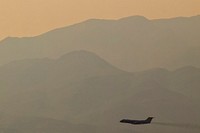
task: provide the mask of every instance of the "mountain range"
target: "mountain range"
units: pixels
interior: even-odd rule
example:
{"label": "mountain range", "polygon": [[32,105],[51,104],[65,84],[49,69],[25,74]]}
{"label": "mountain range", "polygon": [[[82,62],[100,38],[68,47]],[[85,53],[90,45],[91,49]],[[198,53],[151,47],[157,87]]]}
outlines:
{"label": "mountain range", "polygon": [[[200,103],[199,105],[200,68],[190,66],[184,67],[171,71],[161,68],[151,69],[139,72],[127,72],[112,65],[97,55],[92,52],[82,50],[68,53],[56,59],[43,58],[37,59],[26,59],[18,61],[14,61],[0,67],[0,113],[0,131],[7,133],[19,132],[42,133],[76,132],[80,133],[89,132],[114,132],[118,133],[122,132],[129,133],[134,132],[138,133],[145,132],[156,133],[160,132],[167,133],[169,132],[174,133],[198,133],[200,129],[199,126],[194,127],[190,126],[183,127],[177,126],[166,126],[156,125],[156,122],[173,123],[177,125],[183,124],[196,125],[200,124]],[[150,116],[155,116],[154,124],[140,127],[120,124],[119,121],[124,118],[137,119],[142,119]]]}
{"label": "mountain range", "polygon": [[145,70],[157,67],[166,68],[172,70],[174,70],[184,66],[193,66],[200,67],[200,63],[198,61],[200,57],[200,45],[199,47],[200,40],[199,36],[200,32],[200,16],[186,17],[180,17],[168,19],[161,19],[149,20],[141,16],[132,16],[116,20],[110,20],[92,19],[69,26],[53,30],[38,36],[32,37],[25,37],[21,38],[15,37],[8,37],[0,42],[0,65],[8,63],[12,61],[30,58],[57,58],[66,53],[76,50],[85,50],[93,52],[97,54],[119,68],[131,72]]}

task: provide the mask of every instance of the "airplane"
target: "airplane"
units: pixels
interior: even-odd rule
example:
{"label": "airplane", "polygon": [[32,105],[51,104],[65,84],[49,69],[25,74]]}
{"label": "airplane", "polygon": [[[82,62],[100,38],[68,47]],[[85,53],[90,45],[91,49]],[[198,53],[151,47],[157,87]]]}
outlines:
{"label": "airplane", "polygon": [[135,120],[123,119],[119,122],[123,123],[127,123],[137,125],[146,124],[150,124],[152,120],[154,117],[149,117],[145,120]]}

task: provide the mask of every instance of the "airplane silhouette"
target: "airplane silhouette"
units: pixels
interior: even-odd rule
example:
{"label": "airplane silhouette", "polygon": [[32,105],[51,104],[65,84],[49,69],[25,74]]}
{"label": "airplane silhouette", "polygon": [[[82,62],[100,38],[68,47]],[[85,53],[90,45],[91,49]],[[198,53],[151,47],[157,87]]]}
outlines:
{"label": "airplane silhouette", "polygon": [[119,122],[124,123],[125,123],[137,125],[144,124],[150,124],[152,120],[154,117],[149,117],[145,120],[135,120],[123,119]]}

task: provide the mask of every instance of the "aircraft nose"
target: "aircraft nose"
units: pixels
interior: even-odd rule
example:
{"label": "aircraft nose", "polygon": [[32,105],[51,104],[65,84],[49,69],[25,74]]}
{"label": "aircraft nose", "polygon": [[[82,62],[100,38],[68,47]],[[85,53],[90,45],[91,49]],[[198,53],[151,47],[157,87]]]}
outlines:
{"label": "aircraft nose", "polygon": [[120,120],[121,123],[125,122],[123,121],[125,120]]}

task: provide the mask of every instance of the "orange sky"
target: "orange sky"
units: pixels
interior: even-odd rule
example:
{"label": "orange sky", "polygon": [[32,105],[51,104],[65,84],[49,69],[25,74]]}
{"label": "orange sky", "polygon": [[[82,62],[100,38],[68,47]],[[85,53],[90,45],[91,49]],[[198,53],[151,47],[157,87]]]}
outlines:
{"label": "orange sky", "polygon": [[0,0],[0,40],[8,36],[34,36],[50,30],[56,28],[65,26],[85,20],[91,18],[97,18],[114,19],[134,15],[141,15],[151,19],[158,18],[167,18],[179,16],[191,16],[200,14],[200,0]]}

